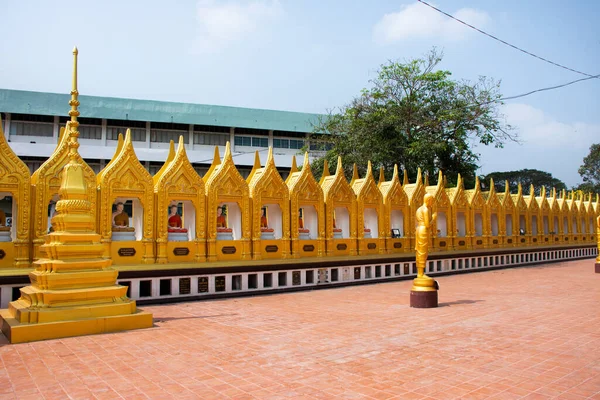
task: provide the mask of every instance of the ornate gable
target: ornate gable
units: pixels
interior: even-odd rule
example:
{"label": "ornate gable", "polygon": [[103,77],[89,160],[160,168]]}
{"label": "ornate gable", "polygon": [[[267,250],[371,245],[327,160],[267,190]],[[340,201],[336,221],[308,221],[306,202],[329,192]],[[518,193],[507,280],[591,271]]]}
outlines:
{"label": "ornate gable", "polygon": [[258,199],[259,200],[275,199],[278,201],[283,199],[287,201],[289,198],[289,190],[276,168],[273,155],[272,148],[269,148],[268,158],[265,167],[256,170],[249,183],[249,189],[250,197],[254,200]]}
{"label": "ornate gable", "polygon": [[380,207],[383,203],[382,194],[378,188],[373,176],[371,162],[369,161],[365,178],[353,180],[352,188],[357,197],[357,201],[365,206],[373,206]]}
{"label": "ornate gable", "polygon": [[403,189],[405,192],[410,205],[416,207],[414,208],[421,206],[423,197],[425,193],[424,187],[422,181],[422,175],[420,167],[418,170],[416,181],[413,185],[409,183],[407,174],[406,169],[404,172]]}
{"label": "ornate gable", "polygon": [[477,175],[474,189],[470,189],[465,191],[470,205],[472,209],[478,210],[482,210],[486,203],[481,191],[481,187],[478,175]]}
{"label": "ornate gable", "polygon": [[531,213],[536,214],[539,212],[539,206],[536,200],[535,195],[535,190],[533,185],[530,185],[530,192],[528,196],[524,197],[525,202],[527,205],[527,207]]}
{"label": "ornate gable", "polygon": [[291,198],[295,198],[299,201],[309,202],[322,203],[324,198],[322,189],[317,182],[312,173],[308,156],[308,152],[306,152],[304,158],[303,166],[301,171],[291,172],[286,181]]}
{"label": "ornate gable", "polygon": [[482,197],[486,200],[486,204],[490,210],[500,210],[502,206],[497,193],[495,189],[495,187],[493,179],[490,179],[490,190],[486,192],[482,192]]}
{"label": "ornate gable", "polygon": [[514,205],[514,209],[520,213],[526,213],[528,210],[528,206],[523,196],[521,184],[518,184],[518,190],[517,194],[512,194],[510,195],[512,199]]}
{"label": "ornate gable", "polygon": [[[47,234],[48,228],[47,210],[52,197],[58,194],[62,178],[62,173],[65,165],[70,161],[68,143],[70,140],[71,131],[70,127],[71,121],[68,121],[65,128],[63,128],[60,140],[52,155],[35,171],[31,177],[31,183],[34,187],[34,209],[33,213],[34,217],[33,229],[34,241],[44,241],[41,238]],[[96,214],[97,210],[96,189],[96,177],[94,172],[90,166],[82,159],[78,152],[75,161],[81,164],[84,172],[84,177],[87,184],[88,197],[91,204],[91,213],[93,214],[94,228],[96,230]]]}
{"label": "ornate gable", "polygon": [[101,233],[104,238],[110,237],[111,233],[111,207],[112,203],[116,197],[125,197],[138,198],[144,207],[143,220],[143,239],[151,239],[153,231],[153,196],[154,190],[152,177],[142,164],[139,161],[135,153],[132,142],[130,129],[127,129],[126,135],[121,150],[107,166],[103,174],[99,183],[100,195],[100,211]]}
{"label": "ornate gable", "polygon": [[383,181],[379,183],[379,188],[382,194],[383,203],[387,206],[391,206],[402,207],[408,206],[409,202],[406,192],[403,190],[399,180],[397,164],[394,167],[394,172],[391,181]]}
{"label": "ornate gable", "polygon": [[467,195],[466,195],[462,178],[460,174],[458,174],[457,185],[455,188],[448,189],[448,196],[453,207],[458,208],[469,208],[469,201]]}
{"label": "ornate gable", "polygon": [[546,214],[550,213],[550,205],[546,195],[546,191],[545,187],[542,186],[540,193],[540,196],[535,196],[535,201],[541,213]]}
{"label": "ornate gable", "polygon": [[353,204],[356,200],[355,194],[345,178],[342,166],[341,157],[338,157],[338,162],[335,175],[324,176],[322,179],[322,187],[326,204],[333,202],[336,204]]}
{"label": "ornate gable", "polygon": [[30,173],[29,169],[26,165],[13,151],[6,141],[2,127],[2,122],[0,117],[0,192],[11,192],[17,203],[19,214],[16,223],[16,236],[18,240],[25,241],[29,239],[30,219]]}

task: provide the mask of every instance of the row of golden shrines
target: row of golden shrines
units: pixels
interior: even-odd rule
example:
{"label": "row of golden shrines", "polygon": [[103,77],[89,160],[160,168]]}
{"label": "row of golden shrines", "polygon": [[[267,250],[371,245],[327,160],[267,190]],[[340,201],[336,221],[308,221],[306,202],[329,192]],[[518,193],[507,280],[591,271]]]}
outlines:
{"label": "row of golden shrines", "polygon": [[[176,154],[172,147],[166,163],[153,178],[136,158],[129,132],[120,140],[114,157],[97,176],[80,156],[78,138],[77,51],[75,47],[69,121],[61,133],[56,151],[31,177],[25,165],[14,153],[0,131],[0,192],[12,197],[12,230],[0,230],[5,239],[7,231],[11,240],[0,241],[0,258],[19,267],[29,266],[31,253],[35,269],[29,273],[31,285],[21,289],[21,296],[0,313],[2,331],[12,343],[150,327],[153,322],[151,314],[141,311],[126,295],[127,288],[116,283],[118,271],[110,266],[114,262],[169,262],[171,254],[194,261],[335,254],[379,253],[410,250],[416,209],[427,192],[433,194],[440,221],[431,238],[437,248],[544,244],[577,240],[581,243],[592,240],[591,228],[600,203],[582,195],[557,198],[554,190],[549,199],[543,189],[540,197],[508,194],[482,193],[478,184],[474,190],[464,190],[461,180],[455,189],[445,189],[441,174],[437,186],[429,186],[419,175],[415,184],[400,184],[396,167],[392,181],[375,183],[370,165],[366,177],[361,179],[355,174],[349,184],[344,177],[339,159],[336,174],[330,176],[327,166],[319,184],[312,175],[307,155],[301,172],[294,167],[285,183],[277,172],[271,149],[265,167],[261,167],[258,157],[250,176],[245,181],[235,167],[228,143],[222,162],[216,148],[214,161],[203,181],[189,163],[181,138]],[[58,198],[48,231],[48,205],[58,194]],[[132,227],[124,206],[131,201],[134,222]],[[179,204],[183,204],[183,221],[179,213]],[[513,223],[519,221],[519,234]],[[451,234],[458,227],[458,235]]]}
{"label": "row of golden shrines", "polygon": [[[445,180],[440,174],[437,185],[431,186],[418,175],[415,183],[409,183],[406,174],[401,184],[396,167],[391,181],[384,181],[382,170],[378,185],[369,166],[366,177],[359,178],[356,170],[350,182],[345,179],[340,161],[335,174],[331,175],[327,167],[319,182],[313,177],[306,154],[301,170],[296,169],[295,157],[289,177],[284,181],[277,171],[271,149],[265,167],[261,166],[257,151],[254,167],[247,179],[243,179],[235,167],[229,145],[222,160],[216,147],[213,164],[202,179],[189,161],[181,138],[176,152],[172,141],[166,162],[153,178],[138,160],[128,131],[124,139],[120,136],[114,157],[98,175],[82,160],[95,229],[101,236],[104,258],[111,258],[115,264],[168,263],[390,253],[413,251],[414,215],[425,193],[431,193],[435,199],[434,209],[438,214],[437,229],[432,230],[432,247],[436,250],[509,247],[535,245],[595,243],[594,220],[600,212],[598,196],[562,192],[558,197],[554,189],[548,196],[544,188],[536,197],[532,186],[528,195],[495,192],[492,181],[490,191],[482,192],[478,181],[474,189],[465,190],[460,176],[456,188],[445,188]],[[0,134],[0,192],[13,198],[12,228],[6,227],[0,234],[13,236],[0,244],[0,267],[30,267],[31,262],[43,257],[42,245],[49,230],[54,230],[47,208],[58,196],[63,169],[69,160],[69,123],[61,131],[58,145],[51,157],[30,177],[28,169]]]}

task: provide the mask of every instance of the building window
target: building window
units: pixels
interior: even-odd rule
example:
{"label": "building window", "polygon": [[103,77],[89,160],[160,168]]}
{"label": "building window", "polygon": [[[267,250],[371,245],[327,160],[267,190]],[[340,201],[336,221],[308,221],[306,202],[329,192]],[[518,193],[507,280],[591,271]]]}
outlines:
{"label": "building window", "polygon": [[230,136],[230,128],[221,126],[201,125],[194,125],[194,144],[216,146],[225,146]]}
{"label": "building window", "polygon": [[124,136],[128,128],[131,129],[132,141],[146,142],[146,123],[142,121],[113,120],[107,120],[107,140],[118,140],[118,134],[122,133]]}
{"label": "building window", "polygon": [[53,137],[53,131],[54,117],[52,116],[21,114],[12,114],[11,116],[10,135],[25,136]]}
{"label": "building window", "polygon": [[[93,139],[98,140],[102,139],[102,120],[98,118],[83,118],[78,118],[79,126],[78,130],[80,134],[79,138],[84,139]],[[59,126],[65,126],[68,121],[70,121],[70,117],[60,117],[59,122]]]}
{"label": "building window", "polygon": [[304,140],[294,139],[273,138],[273,147],[275,148],[294,149],[301,149],[303,148],[305,144]]}
{"label": "building window", "polygon": [[167,123],[163,123],[153,122],[151,125],[151,142],[158,143],[168,143],[172,140],[178,143],[180,135],[184,137],[184,143],[189,143],[189,126],[184,124]]}
{"label": "building window", "polygon": [[321,151],[328,151],[332,149],[333,148],[333,144],[328,142],[311,140],[310,143],[310,150]]}
{"label": "building window", "polygon": [[262,147],[268,147],[268,138],[264,137],[243,136],[239,136],[235,135],[235,146]]}
{"label": "building window", "polygon": [[264,136],[268,136],[270,131],[262,129],[242,128],[235,128],[235,134],[245,135]]}

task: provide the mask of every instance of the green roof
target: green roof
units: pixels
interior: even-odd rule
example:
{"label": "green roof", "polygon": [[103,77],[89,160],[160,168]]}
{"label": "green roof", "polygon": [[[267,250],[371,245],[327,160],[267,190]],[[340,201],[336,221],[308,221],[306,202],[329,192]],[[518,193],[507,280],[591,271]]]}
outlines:
{"label": "green roof", "polygon": [[[306,113],[196,104],[90,96],[79,95],[81,117],[109,119],[207,125],[299,132],[313,132],[313,124],[317,122],[319,115]],[[70,94],[61,94],[4,89],[0,89],[0,112],[57,116],[68,116]]]}

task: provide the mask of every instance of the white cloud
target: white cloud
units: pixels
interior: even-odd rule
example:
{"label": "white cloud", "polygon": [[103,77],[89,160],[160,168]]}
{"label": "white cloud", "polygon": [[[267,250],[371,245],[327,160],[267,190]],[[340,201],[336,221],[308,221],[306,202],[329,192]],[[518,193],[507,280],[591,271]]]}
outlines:
{"label": "white cloud", "polygon": [[502,149],[497,149],[487,146],[478,146],[475,151],[481,154],[480,162],[482,174],[497,171],[506,171],[524,169],[536,169],[548,172],[571,187],[581,182],[581,178],[577,171],[583,159],[589,152],[589,147],[600,139],[600,124],[560,121],[540,109],[527,104],[519,103],[512,103],[504,106],[501,110],[506,117],[507,123],[515,127],[518,133],[521,144],[509,143]]}
{"label": "white cloud", "polygon": [[588,149],[591,144],[600,137],[600,125],[590,124],[579,122],[561,122],[539,109],[527,104],[517,103],[512,104],[508,104],[503,107],[503,112],[506,116],[508,123],[516,127],[524,144],[533,145],[544,148],[583,148]]}
{"label": "white cloud", "polygon": [[[408,5],[404,5],[400,11],[384,15],[374,26],[373,35],[375,41],[382,44],[387,44],[408,39],[436,37],[450,41],[457,41],[465,39],[468,35],[475,32],[462,24],[420,3],[415,3]],[[453,16],[481,29],[491,21],[489,15],[485,12],[469,8],[462,8],[452,14]]]}
{"label": "white cloud", "polygon": [[235,1],[199,0],[197,4],[197,18],[199,25],[199,34],[197,38],[196,48],[200,51],[215,51],[238,41],[244,40],[260,32],[263,27],[267,26],[278,17],[283,14],[283,10],[278,0],[245,0]]}

